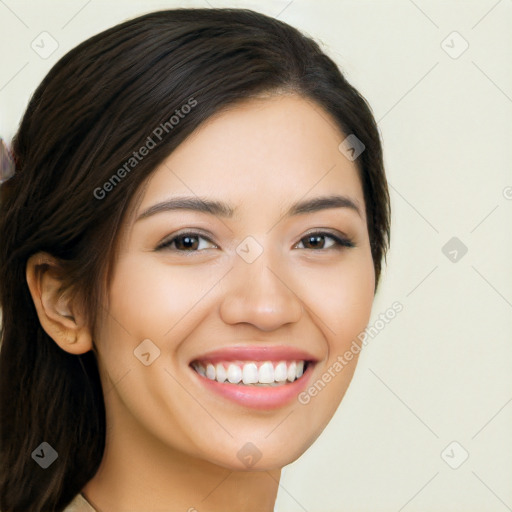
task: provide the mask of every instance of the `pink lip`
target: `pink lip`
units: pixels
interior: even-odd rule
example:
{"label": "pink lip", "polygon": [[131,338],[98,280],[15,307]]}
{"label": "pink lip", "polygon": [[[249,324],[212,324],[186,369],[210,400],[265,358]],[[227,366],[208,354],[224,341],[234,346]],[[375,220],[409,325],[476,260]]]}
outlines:
{"label": "pink lip", "polygon": [[[269,387],[248,386],[229,383],[228,382],[222,383],[204,377],[192,370],[200,383],[207,389],[242,406],[254,409],[265,410],[275,409],[285,406],[297,398],[298,394],[304,390],[310,380],[313,371],[314,363],[309,363],[303,375],[291,383],[289,382],[281,386]],[[295,359],[304,359],[302,356]],[[236,357],[241,357],[238,353]],[[274,360],[268,358],[265,360]],[[284,360],[281,356],[280,360]]]}
{"label": "pink lip", "polygon": [[240,346],[221,349],[209,352],[194,359],[194,361],[207,361],[213,364],[224,361],[269,361],[273,362],[286,361],[297,361],[301,360],[308,361],[317,361],[318,359],[309,353],[294,347],[286,346]]}

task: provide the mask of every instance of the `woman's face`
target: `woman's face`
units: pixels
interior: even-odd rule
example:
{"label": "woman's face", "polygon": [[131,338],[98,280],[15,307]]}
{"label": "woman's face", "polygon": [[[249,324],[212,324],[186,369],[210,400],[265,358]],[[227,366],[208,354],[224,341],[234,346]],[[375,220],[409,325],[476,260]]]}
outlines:
{"label": "woman's face", "polygon": [[[281,467],[295,460],[314,442],[336,410],[354,373],[358,350],[352,349],[352,361],[345,355],[369,321],[375,280],[366,222],[363,192],[356,166],[337,148],[346,137],[338,130],[332,118],[316,104],[292,94],[247,101],[212,118],[183,143],[153,173],[132,221],[126,219],[109,295],[108,313],[101,319],[97,343],[109,427],[118,440],[136,435],[139,441],[166,451],[202,459],[232,469],[268,469]],[[318,200],[341,196],[331,203]]]}

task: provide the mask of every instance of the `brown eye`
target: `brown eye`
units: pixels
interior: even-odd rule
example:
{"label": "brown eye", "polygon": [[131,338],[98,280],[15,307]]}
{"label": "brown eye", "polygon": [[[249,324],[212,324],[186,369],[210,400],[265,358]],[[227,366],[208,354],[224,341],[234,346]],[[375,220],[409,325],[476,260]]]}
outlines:
{"label": "brown eye", "polygon": [[[302,239],[300,243],[304,242],[304,248],[313,250],[324,249],[338,248],[345,247],[355,247],[351,240],[339,237],[336,236],[330,233],[322,232],[317,232],[315,233],[311,233]],[[325,247],[326,239],[329,239],[333,241],[328,247]]]}
{"label": "brown eye", "polygon": [[216,247],[209,239],[198,233],[182,233],[162,243],[156,250],[166,249],[183,252],[198,252],[198,250],[202,250],[209,247],[204,247],[204,244],[201,244],[200,240],[204,240]]}

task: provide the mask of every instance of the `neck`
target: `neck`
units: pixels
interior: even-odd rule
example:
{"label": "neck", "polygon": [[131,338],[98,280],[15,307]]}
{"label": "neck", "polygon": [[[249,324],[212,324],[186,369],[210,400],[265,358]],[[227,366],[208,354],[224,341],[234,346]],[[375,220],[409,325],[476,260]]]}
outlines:
{"label": "neck", "polygon": [[97,474],[83,487],[83,495],[98,512],[120,512],[128,510],[148,511],[161,510],[178,510],[192,512],[212,512],[220,510],[243,512],[255,511],[270,512],[274,510],[281,470],[243,471],[228,469],[213,463],[173,449],[153,437],[131,417],[106,418],[108,427],[104,455]]}

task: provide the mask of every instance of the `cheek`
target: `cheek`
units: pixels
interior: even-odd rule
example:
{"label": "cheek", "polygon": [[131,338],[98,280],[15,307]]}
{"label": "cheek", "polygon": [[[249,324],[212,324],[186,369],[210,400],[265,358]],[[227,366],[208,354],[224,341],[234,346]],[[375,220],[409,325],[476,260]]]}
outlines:
{"label": "cheek", "polygon": [[369,322],[374,296],[374,269],[371,253],[358,252],[353,258],[345,260],[332,272],[324,272],[321,277],[324,285],[316,287],[316,295],[310,297],[316,325],[322,332],[326,345],[326,358],[317,366],[310,385],[299,397],[299,403],[310,413],[303,417],[304,428],[312,433],[310,439],[311,443],[317,438],[335,413],[349,386],[355,371],[360,351],[361,341],[357,338],[364,330]]}
{"label": "cheek", "polygon": [[343,353],[360,332],[366,327],[370,317],[374,296],[375,275],[371,253],[359,251],[328,271],[320,270],[313,281],[313,276],[305,282],[315,282],[314,293],[309,293],[309,306],[321,321],[317,324],[328,342],[329,356],[333,357],[333,352]]}
{"label": "cheek", "polygon": [[152,262],[146,257],[128,256],[118,263],[110,291],[110,312],[119,324],[135,338],[141,340],[147,338],[153,339],[157,343],[168,338],[170,331],[174,333],[187,323],[186,316],[211,287],[212,273],[196,267],[177,266],[173,268],[156,261]]}
{"label": "cheek", "polygon": [[369,322],[374,296],[374,283],[375,285],[373,263],[370,257],[365,263],[361,262],[353,267],[349,273],[344,274],[341,278],[338,307],[339,315],[334,331],[337,333],[337,344],[345,345],[352,342],[365,328]]}

